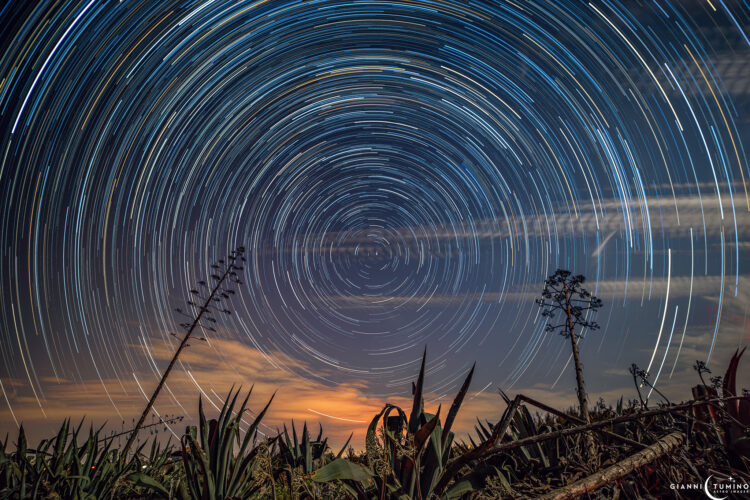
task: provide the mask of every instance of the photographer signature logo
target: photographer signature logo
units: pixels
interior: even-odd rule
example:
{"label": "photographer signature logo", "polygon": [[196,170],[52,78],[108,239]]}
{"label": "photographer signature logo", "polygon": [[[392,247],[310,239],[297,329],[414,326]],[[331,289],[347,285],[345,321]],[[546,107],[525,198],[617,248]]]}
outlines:
{"label": "photographer signature logo", "polygon": [[698,483],[674,483],[670,484],[670,488],[674,490],[702,490],[709,499],[714,500],[725,500],[731,495],[750,495],[750,483],[742,480],[738,480],[730,476],[726,481],[717,481],[711,474],[702,484]]}
{"label": "photographer signature logo", "polygon": [[704,483],[704,491],[707,496],[712,500],[723,500],[727,498],[727,496],[719,497],[713,495],[710,491],[709,487],[709,483],[711,479],[713,476],[712,475],[708,477]]}

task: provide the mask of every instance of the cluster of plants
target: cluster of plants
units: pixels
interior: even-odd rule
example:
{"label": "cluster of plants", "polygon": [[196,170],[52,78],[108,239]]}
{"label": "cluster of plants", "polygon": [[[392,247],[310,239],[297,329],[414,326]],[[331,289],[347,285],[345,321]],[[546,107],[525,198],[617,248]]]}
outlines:
{"label": "cluster of plants", "polygon": [[[272,401],[251,419],[247,407],[251,391],[241,400],[239,390],[231,391],[216,419],[207,419],[200,398],[198,426],[188,426],[179,444],[171,441],[161,446],[155,436],[126,456],[113,446],[114,439],[91,427],[87,433],[65,421],[55,437],[30,448],[22,427],[14,445],[7,436],[0,444],[0,499],[34,498],[89,499],[116,498],[235,499],[247,498],[270,499],[482,499],[536,497],[569,498],[564,489],[612,466],[670,436],[679,436],[678,445],[646,464],[623,471],[589,494],[595,497],[651,498],[662,495],[690,497],[691,492],[670,489],[670,485],[701,482],[709,476],[750,482],[750,397],[736,393],[736,373],[741,353],[735,354],[722,380],[711,385],[699,384],[693,391],[701,397],[679,405],[665,402],[650,406],[639,398],[610,407],[600,401],[589,410],[591,424],[585,424],[576,409],[561,411],[522,395],[510,398],[501,393],[508,406],[497,423],[477,421],[473,435],[457,443],[452,428],[473,377],[472,368],[446,413],[440,406],[432,414],[423,407],[424,359],[413,390],[413,403],[409,411],[387,403],[368,425],[364,451],[356,452],[347,443],[339,450],[330,450],[320,428],[315,435],[304,425],[299,433],[293,423],[272,437],[263,437],[257,430]],[[595,435],[593,456],[588,446],[588,434]]]}

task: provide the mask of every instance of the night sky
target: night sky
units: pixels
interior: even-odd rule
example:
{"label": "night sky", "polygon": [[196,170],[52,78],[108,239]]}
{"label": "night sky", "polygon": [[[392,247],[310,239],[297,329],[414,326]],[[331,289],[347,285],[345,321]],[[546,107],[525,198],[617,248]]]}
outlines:
{"label": "night sky", "polygon": [[[574,378],[567,341],[544,332],[546,321],[535,304],[545,278],[560,267],[588,276],[586,286],[605,302],[597,317],[602,329],[584,334],[581,349],[587,386],[594,398],[636,397],[627,369],[635,361],[670,398],[687,399],[697,378],[690,365],[701,359],[719,375],[736,347],[750,343],[750,169],[745,146],[750,136],[750,6],[741,0],[659,0],[632,2],[442,1],[38,1],[5,2],[0,16],[0,431],[14,433],[22,421],[35,438],[47,437],[65,416],[123,429],[140,412],[176,346],[190,289],[213,273],[210,266],[240,244],[247,248],[247,262],[228,317],[187,350],[155,407],[158,413],[195,418],[198,394],[219,405],[232,384],[256,385],[251,407],[258,408],[278,389],[263,431],[271,435],[282,422],[321,422],[334,443],[366,424],[385,402],[404,403],[426,346],[428,410],[449,402],[474,361],[478,368],[461,422],[468,431],[475,415],[496,420],[504,406],[496,391],[522,392],[562,408],[575,403]],[[741,366],[740,386],[750,372]]]}

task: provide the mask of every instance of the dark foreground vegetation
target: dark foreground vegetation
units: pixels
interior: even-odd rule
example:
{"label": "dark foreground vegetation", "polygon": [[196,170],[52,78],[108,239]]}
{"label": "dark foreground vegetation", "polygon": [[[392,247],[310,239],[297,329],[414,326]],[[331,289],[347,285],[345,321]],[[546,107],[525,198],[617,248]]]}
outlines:
{"label": "dark foreground vegetation", "polygon": [[[588,403],[577,344],[582,329],[596,330],[597,324],[590,319],[602,302],[582,288],[583,277],[559,270],[548,279],[539,304],[549,319],[548,331],[559,333],[570,341],[576,374],[578,407],[562,411],[520,394],[512,398],[500,392],[507,406],[496,422],[478,420],[473,433],[465,440],[455,440],[453,425],[471,384],[474,368],[469,372],[449,408],[425,409],[423,395],[426,353],[412,390],[413,398],[411,409],[386,404],[368,425],[364,452],[355,452],[348,441],[339,451],[330,449],[321,429],[312,434],[305,424],[300,431],[293,423],[270,438],[257,431],[272,402],[273,396],[256,415],[246,408],[251,394],[231,390],[218,416],[208,420],[199,398],[199,425],[187,427],[178,444],[172,440],[163,445],[155,438],[136,446],[136,438],[174,363],[202,318],[215,311],[229,313],[227,307],[214,305],[234,294],[222,284],[236,276],[243,260],[241,247],[216,269],[215,284],[204,295],[197,289],[190,292],[205,299],[192,321],[184,324],[186,334],[134,429],[117,435],[64,422],[56,436],[30,449],[22,426],[14,444],[7,435],[0,443],[0,499],[122,499],[161,498],[221,500],[227,499],[319,499],[396,500],[532,498],[707,498],[700,489],[707,488],[719,498],[750,496],[750,394],[737,391],[737,369],[744,350],[735,352],[723,377],[703,378],[711,372],[701,361],[695,364],[701,383],[693,388],[692,400],[675,405],[649,384],[648,373],[633,364],[630,369],[638,398],[611,406]],[[114,447],[117,437],[127,436],[125,448]],[[662,399],[649,407],[651,392]],[[562,312],[560,324],[552,318]]]}
{"label": "dark foreground vegetation", "polygon": [[[284,499],[414,499],[573,498],[582,495],[597,498],[693,498],[703,493],[680,485],[728,482],[750,484],[750,396],[737,396],[735,377],[741,353],[736,353],[722,379],[694,387],[694,398],[686,403],[649,406],[636,399],[610,408],[601,402],[588,410],[592,424],[585,424],[575,410],[559,411],[520,394],[512,399],[504,395],[507,407],[498,422],[477,422],[474,434],[465,442],[456,442],[451,429],[473,376],[471,371],[449,409],[425,410],[423,403],[424,361],[414,388],[413,407],[407,410],[387,403],[369,424],[364,452],[358,453],[346,444],[341,450],[330,450],[321,430],[284,428],[278,435],[265,439],[256,431],[271,402],[252,419],[247,412],[249,393],[242,399],[239,391],[231,391],[218,417],[208,421],[199,399],[199,425],[188,427],[179,444],[170,442],[161,447],[156,438],[126,456],[113,446],[115,437],[65,422],[56,436],[30,449],[22,427],[13,445],[7,436],[0,446],[0,498],[90,499],[124,498],[238,499],[243,498]],[[593,456],[586,435],[595,436]]]}

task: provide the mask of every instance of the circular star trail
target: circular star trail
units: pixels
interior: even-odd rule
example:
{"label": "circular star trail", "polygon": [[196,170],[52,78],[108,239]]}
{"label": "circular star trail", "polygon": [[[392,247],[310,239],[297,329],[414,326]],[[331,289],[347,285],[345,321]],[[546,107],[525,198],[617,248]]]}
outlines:
{"label": "circular star trail", "polygon": [[121,378],[151,370],[153,345],[170,345],[188,290],[211,274],[210,265],[238,245],[246,245],[248,261],[228,319],[206,337],[234,339],[263,354],[271,364],[326,383],[359,380],[385,394],[407,392],[423,348],[427,345],[431,386],[437,394],[451,392],[474,359],[484,368],[482,385],[514,386],[528,380],[556,381],[568,358],[560,342],[544,333],[544,320],[534,303],[545,277],[559,267],[587,275],[590,290],[606,300],[598,319],[604,331],[585,337],[583,351],[593,371],[637,359],[661,383],[695,352],[708,361],[723,339],[738,340],[720,327],[726,302],[741,296],[749,224],[746,157],[750,10],[738,2],[629,2],[273,1],[90,1],[7,3],[2,11],[2,57],[0,61],[0,231],[2,300],[1,378],[21,380],[43,408],[51,378],[78,380]]}

